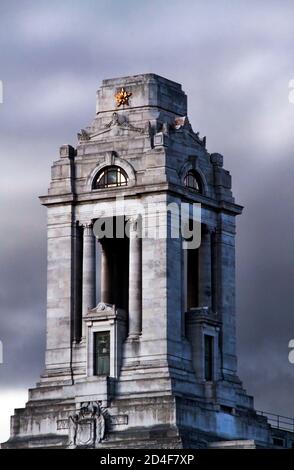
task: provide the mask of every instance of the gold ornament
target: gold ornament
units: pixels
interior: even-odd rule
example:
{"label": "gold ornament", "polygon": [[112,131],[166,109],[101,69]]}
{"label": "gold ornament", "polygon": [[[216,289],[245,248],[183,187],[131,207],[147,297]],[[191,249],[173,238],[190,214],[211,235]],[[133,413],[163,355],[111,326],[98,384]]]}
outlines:
{"label": "gold ornament", "polygon": [[129,105],[129,97],[133,94],[128,92],[123,88],[121,88],[121,89],[115,96],[116,103],[118,107],[122,105]]}

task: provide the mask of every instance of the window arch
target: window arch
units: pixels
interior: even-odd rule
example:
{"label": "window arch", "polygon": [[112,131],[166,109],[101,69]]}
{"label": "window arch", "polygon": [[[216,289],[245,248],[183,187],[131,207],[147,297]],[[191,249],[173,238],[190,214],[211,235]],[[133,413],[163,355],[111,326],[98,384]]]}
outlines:
{"label": "window arch", "polygon": [[127,175],[123,169],[117,166],[108,166],[99,171],[94,180],[93,185],[93,189],[97,189],[110,188],[118,187],[127,186],[128,182],[128,178]]}
{"label": "window arch", "polygon": [[202,182],[199,176],[195,171],[191,170],[189,170],[184,179],[184,185],[188,188],[197,192],[202,193]]}

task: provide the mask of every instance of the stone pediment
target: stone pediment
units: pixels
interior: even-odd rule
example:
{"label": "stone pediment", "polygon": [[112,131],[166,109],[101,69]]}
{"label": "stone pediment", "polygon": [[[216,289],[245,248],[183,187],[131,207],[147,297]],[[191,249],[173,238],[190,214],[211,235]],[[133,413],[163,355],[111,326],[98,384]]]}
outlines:
{"label": "stone pediment", "polygon": [[160,146],[162,145],[168,147],[169,145],[169,138],[174,139],[177,141],[181,140],[182,142],[189,143],[192,147],[196,143],[201,146],[205,148],[206,146],[206,137],[201,138],[199,135],[199,132],[194,132],[192,127],[187,116],[175,116],[172,122],[166,122],[160,123],[157,133],[155,133],[154,138],[154,146]]}
{"label": "stone pediment", "polygon": [[123,136],[130,132],[137,134],[150,134],[149,128],[150,126],[149,122],[143,127],[137,127],[130,123],[128,119],[125,115],[121,115],[116,112],[114,112],[110,121],[106,124],[93,132],[83,129],[77,134],[80,143],[89,141],[91,142],[98,141],[106,137]]}
{"label": "stone pediment", "polygon": [[92,311],[99,312],[104,311],[108,311],[115,312],[115,305],[113,304],[105,303],[103,302],[99,302],[97,306],[93,309],[92,310]]}
{"label": "stone pediment", "polygon": [[93,320],[101,318],[112,317],[123,317],[123,319],[126,315],[126,312],[120,308],[116,308],[115,304],[110,304],[102,302],[99,302],[97,306],[92,309],[89,309],[87,313],[84,318],[87,320]]}
{"label": "stone pediment", "polygon": [[87,319],[92,317],[103,316],[103,317],[108,316],[115,316],[116,314],[116,309],[114,304],[110,304],[101,302],[99,302],[95,308],[89,309],[86,315]]}

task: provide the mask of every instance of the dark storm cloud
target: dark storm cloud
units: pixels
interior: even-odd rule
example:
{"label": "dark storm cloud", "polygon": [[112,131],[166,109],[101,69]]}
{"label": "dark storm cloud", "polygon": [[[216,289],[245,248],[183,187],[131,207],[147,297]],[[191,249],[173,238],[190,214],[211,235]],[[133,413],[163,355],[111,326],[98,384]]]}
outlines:
{"label": "dark storm cloud", "polygon": [[240,374],[249,393],[254,393],[258,407],[294,416],[294,407],[291,401],[294,371],[287,359],[289,338],[294,337],[293,294],[294,253],[292,249],[293,213],[294,135],[293,131],[294,107],[288,101],[288,82],[294,75],[292,59],[293,41],[293,2],[203,1],[145,1],[29,1],[1,1],[0,10],[0,78],[4,83],[4,104],[0,106],[0,152],[1,158],[0,191],[1,230],[0,235],[1,256],[0,275],[0,338],[4,341],[5,365],[0,367],[1,386],[9,388],[33,385],[43,368],[46,284],[45,209],[39,206],[37,196],[46,192],[52,161],[57,158],[59,144],[74,143],[76,132],[90,122],[95,112],[95,92],[103,78],[137,73],[154,72],[182,83],[189,99],[189,115],[195,130],[207,135],[209,151],[219,151],[225,155],[225,166],[232,172],[234,193],[238,202],[245,205],[245,212],[238,220],[237,257],[237,287],[239,355]]}

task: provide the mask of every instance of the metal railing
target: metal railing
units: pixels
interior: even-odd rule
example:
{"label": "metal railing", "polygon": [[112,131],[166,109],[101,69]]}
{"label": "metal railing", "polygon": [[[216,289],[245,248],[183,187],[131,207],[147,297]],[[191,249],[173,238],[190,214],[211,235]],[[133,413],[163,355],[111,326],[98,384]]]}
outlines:
{"label": "metal railing", "polygon": [[257,414],[266,417],[270,425],[274,428],[286,431],[293,432],[294,432],[294,418],[292,417],[288,417],[267,412],[263,411],[256,410]]}

